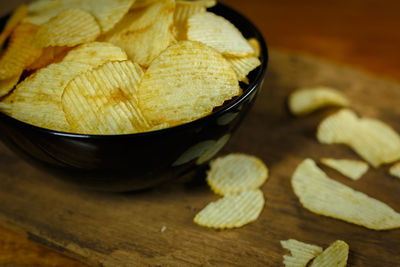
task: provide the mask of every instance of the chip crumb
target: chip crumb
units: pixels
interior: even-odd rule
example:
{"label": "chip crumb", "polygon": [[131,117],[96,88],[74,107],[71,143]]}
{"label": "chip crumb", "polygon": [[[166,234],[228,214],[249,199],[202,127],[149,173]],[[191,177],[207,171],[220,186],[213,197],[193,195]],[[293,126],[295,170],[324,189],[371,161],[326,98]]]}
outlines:
{"label": "chip crumb", "polygon": [[320,247],[315,245],[309,244],[293,239],[285,240],[280,241],[282,247],[290,251],[290,255],[283,255],[284,260],[283,263],[286,267],[305,267],[313,259],[320,254],[324,250]]}
{"label": "chip crumb", "polygon": [[345,159],[322,158],[321,158],[320,161],[325,165],[333,169],[334,169],[345,176],[353,180],[357,180],[361,178],[368,170],[369,169],[369,165],[368,164],[364,162],[359,160]]}
{"label": "chip crumb", "polygon": [[348,257],[349,249],[349,245],[345,242],[341,240],[338,240],[333,243],[326,249],[314,259],[310,266],[311,267],[327,267],[331,266],[338,267],[342,267],[346,266]]}
{"label": "chip crumb", "polygon": [[164,232],[168,229],[167,228],[166,226],[162,226],[160,231],[163,233]]}

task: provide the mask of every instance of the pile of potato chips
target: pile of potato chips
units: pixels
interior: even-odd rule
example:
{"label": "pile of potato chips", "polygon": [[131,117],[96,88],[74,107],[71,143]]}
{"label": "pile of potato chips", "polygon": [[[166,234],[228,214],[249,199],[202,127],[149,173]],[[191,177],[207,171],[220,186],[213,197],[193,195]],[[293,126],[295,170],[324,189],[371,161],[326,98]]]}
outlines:
{"label": "pile of potato chips", "polygon": [[136,133],[171,127],[198,119],[211,113],[214,109],[242,93],[239,82],[248,83],[247,75],[261,64],[259,43],[254,39],[246,40],[241,33],[230,21],[206,10],[217,3],[213,0],[157,0],[38,0],[26,6],[21,6],[12,14],[0,36],[0,45],[9,40],[0,57],[0,111],[22,121],[44,128],[73,133],[106,135]]}

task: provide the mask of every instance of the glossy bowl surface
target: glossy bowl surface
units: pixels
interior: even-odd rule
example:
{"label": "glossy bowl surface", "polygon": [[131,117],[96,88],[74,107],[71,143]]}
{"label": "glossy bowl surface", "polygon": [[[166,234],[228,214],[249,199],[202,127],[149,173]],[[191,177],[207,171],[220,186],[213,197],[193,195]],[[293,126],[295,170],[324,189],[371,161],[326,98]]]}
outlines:
{"label": "glossy bowl surface", "polygon": [[[211,114],[195,121],[174,127],[147,133],[107,136],[85,135],[65,133],[44,129],[27,124],[0,113],[0,136],[3,142],[16,153],[34,165],[61,178],[69,180],[92,189],[108,191],[128,191],[149,188],[167,180],[176,178],[187,172],[195,169],[209,160],[225,145],[248,112],[262,86],[268,60],[268,54],[265,42],[261,34],[251,22],[234,10],[222,4],[217,4],[211,11],[226,18],[236,25],[246,38],[256,37],[261,45],[261,57],[262,65],[249,74],[250,85],[244,87],[243,95],[225,105]],[[5,17],[0,23],[4,24]]]}

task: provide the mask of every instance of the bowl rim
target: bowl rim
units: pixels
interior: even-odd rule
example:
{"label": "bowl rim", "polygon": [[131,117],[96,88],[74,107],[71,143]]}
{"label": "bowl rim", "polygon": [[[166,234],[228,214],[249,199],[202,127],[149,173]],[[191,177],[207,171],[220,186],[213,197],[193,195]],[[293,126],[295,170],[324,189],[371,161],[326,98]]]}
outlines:
{"label": "bowl rim", "polygon": [[[229,103],[224,107],[212,113],[198,119],[182,124],[162,129],[152,131],[136,133],[108,135],[86,134],[71,133],[54,130],[41,127],[30,124],[14,118],[0,111],[0,119],[3,118],[21,126],[35,131],[62,137],[72,137],[78,139],[102,139],[107,140],[117,138],[128,138],[150,136],[162,134],[166,134],[170,132],[191,127],[196,124],[215,118],[235,108],[245,100],[260,86],[262,86],[263,80],[266,73],[269,59],[269,55],[266,42],[263,36],[255,24],[242,14],[234,9],[219,2],[212,8],[219,7],[224,9],[246,21],[251,27],[255,35],[250,38],[255,38],[259,41],[260,47],[260,56],[262,59],[256,76],[239,97]],[[6,15],[3,19],[7,17]]]}

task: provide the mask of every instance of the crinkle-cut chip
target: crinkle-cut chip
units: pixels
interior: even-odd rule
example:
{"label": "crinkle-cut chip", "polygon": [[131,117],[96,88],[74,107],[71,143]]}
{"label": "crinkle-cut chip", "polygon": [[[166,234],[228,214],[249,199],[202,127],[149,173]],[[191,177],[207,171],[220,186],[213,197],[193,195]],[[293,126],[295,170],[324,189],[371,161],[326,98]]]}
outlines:
{"label": "crinkle-cut chip", "polygon": [[0,48],[1,48],[6,40],[11,34],[18,25],[26,15],[28,10],[26,5],[19,5],[21,6],[17,7],[11,16],[7,21],[6,25],[4,26],[3,30],[0,35]]}
{"label": "crinkle-cut chip", "polygon": [[0,80],[0,97],[2,97],[6,95],[16,86],[19,81],[21,75],[16,75],[16,76],[9,78],[8,78],[4,80]]}
{"label": "crinkle-cut chip", "polygon": [[211,228],[224,229],[237,228],[254,221],[258,218],[264,206],[264,197],[262,191],[258,190],[253,190],[251,191],[247,191],[237,194],[229,194],[218,200],[210,203],[197,214],[194,219],[194,222],[199,225]]}
{"label": "crinkle-cut chip", "polygon": [[323,250],[321,247],[314,245],[309,244],[292,239],[288,239],[290,240],[280,241],[282,247],[290,251],[290,255],[283,255],[284,260],[283,263],[286,267],[305,267],[313,259],[320,254]]}
{"label": "crinkle-cut chip", "polygon": [[35,61],[39,57],[41,53],[41,49],[33,46],[32,43],[35,34],[37,30],[37,26],[32,24],[22,23],[17,26],[11,36],[6,49],[0,59],[0,80],[4,80],[15,76],[21,74],[24,69]]}
{"label": "crinkle-cut chip", "polygon": [[112,29],[124,16],[129,11],[135,0],[38,0],[28,5],[29,14],[25,21],[38,25],[45,23],[66,9],[75,8],[80,8],[92,14],[96,19],[101,27],[102,34]]}
{"label": "crinkle-cut chip", "polygon": [[240,90],[236,76],[230,64],[216,51],[198,42],[182,41],[177,44],[171,46],[164,51],[155,59],[147,70],[140,85],[138,92],[139,104],[146,118],[154,124],[158,124],[167,122],[172,126],[197,119],[211,113],[214,107],[221,106],[224,102],[239,94]]}
{"label": "crinkle-cut chip", "polygon": [[268,177],[268,170],[262,160],[254,156],[244,154],[234,153],[213,160],[210,164],[210,169],[207,173],[207,182],[213,191],[217,194],[223,195],[245,191],[259,188],[264,183]]}
{"label": "crinkle-cut chip", "polygon": [[261,51],[261,47],[259,41],[255,38],[251,38],[247,40],[247,41],[252,48],[253,50],[253,56],[258,57],[260,56]]}
{"label": "crinkle-cut chip", "polygon": [[217,3],[217,1],[215,0],[176,0],[176,3],[179,4],[194,4],[204,6],[202,7],[209,8],[215,6]]}
{"label": "crinkle-cut chip", "polygon": [[66,117],[74,132],[82,134],[94,134],[101,135],[124,134],[141,132],[150,128],[149,124],[142,115],[137,105],[136,92],[139,83],[143,75],[143,71],[138,64],[128,61],[116,62],[109,62],[92,71],[80,75],[76,77],[67,85],[62,96],[62,104]]}
{"label": "crinkle-cut chip", "polygon": [[196,164],[199,165],[200,165],[206,162],[216,155],[225,145],[229,140],[231,136],[229,133],[224,135],[220,138],[211,146],[200,155],[200,157],[196,160]]}
{"label": "crinkle-cut chip", "polygon": [[357,180],[361,178],[368,170],[369,169],[369,165],[363,161],[358,160],[346,159],[321,158],[321,163],[336,170],[345,176],[353,180]]}
{"label": "crinkle-cut chip", "polygon": [[365,160],[375,167],[379,166],[382,164],[395,162],[400,159],[400,137],[396,131],[386,124],[375,119],[363,118],[359,118],[352,110],[344,109],[324,119],[318,127],[317,137],[320,142],[326,144],[330,144],[341,143],[349,146]]}
{"label": "crinkle-cut chip", "polygon": [[316,86],[318,87],[302,88],[298,89],[291,93],[289,97],[289,103],[288,101],[290,111],[295,115],[299,116],[308,114],[318,109],[329,106],[339,106],[344,107],[349,105],[349,100],[340,92],[336,89],[324,86]]}
{"label": "crinkle-cut chip", "polygon": [[395,177],[400,178],[400,162],[397,163],[390,167],[389,172],[391,175]]}
{"label": "crinkle-cut chip", "polygon": [[376,230],[384,230],[398,228],[400,227],[400,214],[396,212],[390,207],[384,203],[372,198],[361,192],[356,191],[349,187],[331,179],[318,167],[312,159],[306,159],[297,167],[292,177],[292,186],[295,193],[304,207],[314,213],[335,218]]}
{"label": "crinkle-cut chip", "polygon": [[88,12],[80,9],[70,8],[72,9],[67,9],[61,12],[47,22],[41,25],[37,31],[33,42],[39,47],[58,46],[67,46],[71,47],[76,45],[93,41],[100,35],[100,28],[94,17]]}
{"label": "crinkle-cut chip", "polygon": [[137,9],[131,10],[115,28],[100,39],[114,44],[122,48],[127,54],[130,60],[136,62],[145,67],[149,66],[152,61],[175,40],[173,28],[173,18],[175,3],[173,0],[161,0],[142,9]]}
{"label": "crinkle-cut chip", "polygon": [[66,120],[61,103],[61,97],[65,87],[69,81],[73,79],[77,75],[90,69],[91,65],[74,62],[60,62],[48,66],[39,70],[19,84],[10,96],[10,101],[12,108],[10,115],[17,119],[33,125],[49,129],[61,131],[70,131],[70,127]]}
{"label": "crinkle-cut chip", "polygon": [[136,0],[133,5],[132,4],[131,10],[133,9],[137,9],[141,8],[146,7],[149,5],[153,4],[158,1],[160,0]]}
{"label": "crinkle-cut chip", "polygon": [[188,40],[201,42],[215,49],[224,55],[233,56],[251,56],[254,52],[252,48],[239,30],[230,22],[226,19],[211,12],[204,12],[202,13],[197,13],[189,18],[187,26],[188,27],[187,34]]}
{"label": "crinkle-cut chip", "polygon": [[261,64],[260,60],[256,57],[251,56],[249,57],[232,57],[224,56],[227,60],[232,66],[236,74],[239,81],[245,82],[248,74],[253,70],[256,68]]}
{"label": "crinkle-cut chip", "polygon": [[110,43],[104,42],[93,42],[91,43],[84,44],[77,47],[72,50],[64,57],[63,61],[71,61],[84,63],[89,64],[95,67],[99,66],[105,62],[110,61],[123,61],[128,59],[127,55],[121,48]]}
{"label": "crinkle-cut chip", "polygon": [[348,257],[349,249],[349,248],[348,244],[343,241],[339,240],[338,240],[333,243],[326,249],[314,259],[310,266],[311,267],[328,267],[326,266],[342,267],[346,266]]}
{"label": "crinkle-cut chip", "polygon": [[36,70],[47,66],[53,63],[57,63],[61,61],[71,48],[62,46],[50,46],[52,47],[47,47],[42,49],[42,52],[40,57],[34,62],[25,68],[27,69],[25,70]]}

